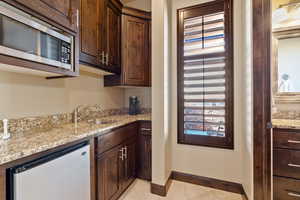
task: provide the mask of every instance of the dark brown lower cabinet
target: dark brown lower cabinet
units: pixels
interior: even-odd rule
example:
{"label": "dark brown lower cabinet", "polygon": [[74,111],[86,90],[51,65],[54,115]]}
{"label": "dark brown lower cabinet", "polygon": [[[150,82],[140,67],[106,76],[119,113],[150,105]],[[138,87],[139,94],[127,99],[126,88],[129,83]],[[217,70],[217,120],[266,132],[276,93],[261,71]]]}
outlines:
{"label": "dark brown lower cabinet", "polygon": [[300,130],[290,129],[281,129],[275,128],[273,131],[273,175],[273,200],[293,200],[300,199],[300,139]]}
{"label": "dark brown lower cabinet", "polygon": [[122,179],[123,173],[122,171],[124,167],[122,166],[124,165],[122,159],[121,160],[122,153],[121,151],[122,147],[118,146],[104,153],[97,158],[98,172],[98,199],[101,200],[110,200],[117,199],[121,193],[122,191]]}
{"label": "dark brown lower cabinet", "polygon": [[276,200],[298,200],[300,197],[300,181],[296,179],[281,177],[274,176],[274,180],[273,185],[274,195],[273,199]]}
{"label": "dark brown lower cabinet", "polygon": [[[98,196],[97,200],[114,200],[119,198],[119,197],[128,187],[134,180],[136,177],[137,141],[138,123],[135,123],[113,131],[107,134],[96,139],[99,146],[104,144],[100,141],[105,141],[111,144],[107,146],[114,146],[107,151],[102,152],[97,155],[97,192]],[[128,135],[133,136],[128,139]]]}
{"label": "dark brown lower cabinet", "polygon": [[151,135],[144,135],[144,134],[139,136],[139,146],[140,148],[138,154],[138,163],[139,163],[138,167],[137,176],[138,178],[146,180],[151,181]]}
{"label": "dark brown lower cabinet", "polygon": [[149,121],[142,121],[140,125],[140,129],[138,139],[138,155],[137,176],[138,178],[146,180],[151,181],[152,177],[151,175],[152,173],[152,145],[151,122]]}

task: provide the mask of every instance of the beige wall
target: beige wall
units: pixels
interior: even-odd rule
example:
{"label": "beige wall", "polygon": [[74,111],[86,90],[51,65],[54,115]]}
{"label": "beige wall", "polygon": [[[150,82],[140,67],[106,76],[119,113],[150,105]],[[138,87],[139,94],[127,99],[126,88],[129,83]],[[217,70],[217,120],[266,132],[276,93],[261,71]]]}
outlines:
{"label": "beige wall", "polygon": [[137,96],[139,98],[141,107],[144,108],[151,108],[151,88],[126,88],[124,97],[125,107],[129,107],[129,97],[132,96]]}
{"label": "beige wall", "polygon": [[242,57],[243,59],[241,67],[242,69],[242,77],[243,77],[241,82],[244,89],[242,90],[243,94],[242,103],[242,116],[241,114],[243,128],[244,130],[242,136],[242,157],[243,169],[242,173],[243,177],[243,182],[244,189],[247,194],[249,200],[253,200],[253,98],[253,86],[252,60],[252,0],[250,1],[245,1],[242,7],[242,13],[244,13],[242,18],[243,40],[243,51]]}
{"label": "beige wall", "polygon": [[72,111],[76,106],[84,104],[99,104],[103,106],[103,109],[124,107],[124,89],[114,88],[103,88],[103,78],[85,72],[81,73],[81,76],[76,78],[46,80],[45,78],[41,77],[18,73],[0,71],[0,91],[1,95],[0,100],[0,118],[17,118],[27,116],[34,116],[52,114]]}
{"label": "beige wall", "polygon": [[187,1],[177,0],[172,0],[172,58],[172,95],[171,99],[172,109],[171,119],[172,125],[171,129],[172,135],[172,169],[174,170],[201,176],[215,178],[223,180],[232,181],[238,183],[244,183],[244,173],[251,173],[249,169],[242,169],[246,166],[243,165],[244,160],[243,156],[245,151],[243,147],[244,135],[246,134],[245,123],[243,123],[247,106],[242,102],[246,100],[244,94],[246,81],[243,77],[244,67],[243,55],[241,50],[243,47],[243,36],[244,30],[241,19],[243,18],[242,5],[243,0],[235,0],[234,3],[234,25],[234,50],[234,69],[235,73],[234,78],[235,83],[234,88],[235,95],[234,96],[234,113],[235,117],[234,125],[235,149],[231,150],[194,146],[177,144],[177,73],[176,68],[177,64],[176,45],[176,10],[180,8],[207,2],[204,0],[191,0]]}
{"label": "beige wall", "polygon": [[160,185],[164,185],[170,174],[172,169],[171,162],[171,135],[169,126],[170,126],[170,84],[169,78],[170,74],[170,39],[169,35],[170,27],[170,11],[169,13],[170,5],[168,0],[152,0],[152,73],[152,182]]}

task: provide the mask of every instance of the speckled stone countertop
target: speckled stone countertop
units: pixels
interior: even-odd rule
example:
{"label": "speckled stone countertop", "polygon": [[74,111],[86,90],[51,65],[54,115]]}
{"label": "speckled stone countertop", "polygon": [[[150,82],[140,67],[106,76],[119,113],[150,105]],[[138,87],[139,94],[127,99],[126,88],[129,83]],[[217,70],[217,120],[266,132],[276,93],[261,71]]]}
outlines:
{"label": "speckled stone countertop", "polygon": [[290,129],[300,129],[300,120],[284,119],[272,119],[273,128],[277,128]]}
{"label": "speckled stone countertop", "polygon": [[109,120],[113,121],[112,123],[97,125],[95,123],[83,122],[79,122],[76,128],[75,124],[65,124],[51,129],[13,134],[9,140],[4,140],[0,139],[0,165],[22,158],[28,156],[66,144],[72,142],[91,136],[98,134],[105,133],[111,129],[119,127],[136,121],[143,120],[151,120],[151,114],[143,114],[134,116],[128,115],[115,115],[107,117],[99,118],[102,120]]}

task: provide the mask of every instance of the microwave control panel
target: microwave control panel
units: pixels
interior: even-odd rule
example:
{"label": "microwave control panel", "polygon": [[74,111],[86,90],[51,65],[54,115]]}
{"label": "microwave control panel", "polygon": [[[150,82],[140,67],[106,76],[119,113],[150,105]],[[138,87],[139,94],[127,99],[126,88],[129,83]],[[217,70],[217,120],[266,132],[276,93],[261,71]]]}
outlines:
{"label": "microwave control panel", "polygon": [[69,43],[62,41],[61,50],[61,61],[62,63],[71,64],[71,45]]}

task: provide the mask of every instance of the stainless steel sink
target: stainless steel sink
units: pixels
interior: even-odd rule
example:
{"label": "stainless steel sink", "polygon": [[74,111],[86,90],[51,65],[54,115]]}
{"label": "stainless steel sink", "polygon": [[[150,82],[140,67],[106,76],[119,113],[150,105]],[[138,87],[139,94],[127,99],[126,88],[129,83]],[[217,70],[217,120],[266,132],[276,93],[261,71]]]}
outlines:
{"label": "stainless steel sink", "polygon": [[88,123],[99,125],[110,124],[118,122],[117,120],[110,120],[96,119],[90,119],[92,120],[88,120]]}

